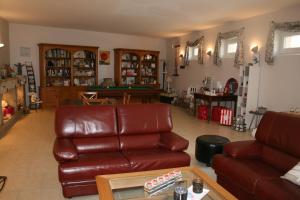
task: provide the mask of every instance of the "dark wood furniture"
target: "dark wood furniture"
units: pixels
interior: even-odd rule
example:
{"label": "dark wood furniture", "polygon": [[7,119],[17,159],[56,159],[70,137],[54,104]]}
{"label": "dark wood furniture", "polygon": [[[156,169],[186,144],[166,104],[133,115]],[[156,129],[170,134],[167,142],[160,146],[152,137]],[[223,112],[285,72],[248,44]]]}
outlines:
{"label": "dark wood furniture", "polygon": [[41,43],[39,46],[40,74],[40,96],[43,103],[43,107],[54,107],[67,100],[78,99],[78,92],[85,90],[86,86],[98,85],[98,47],[52,44]]}
{"label": "dark wood furniture", "polygon": [[114,50],[114,55],[115,63],[114,61],[115,69],[114,67],[115,79],[115,83],[117,86],[130,85],[148,85],[155,86],[159,88],[159,51],[128,49],[119,48]]}
{"label": "dark wood furniture", "polygon": [[220,102],[234,102],[234,115],[235,117],[237,106],[237,96],[235,95],[221,95],[213,96],[207,95],[200,93],[194,93],[194,115],[196,116],[197,109],[196,108],[197,103],[197,99],[202,100],[208,103],[209,112],[208,113],[208,121],[212,120],[211,119],[212,113],[212,102],[217,102],[217,103],[219,107]]}
{"label": "dark wood furniture", "polygon": [[114,98],[118,99],[123,100],[124,96],[126,95],[130,95],[130,102],[147,102],[158,101],[159,99],[160,93],[163,91],[160,89],[155,87],[145,86],[118,86],[106,88],[95,86],[93,87],[88,87],[87,90],[90,91],[97,91],[98,93],[98,97],[102,97]]}

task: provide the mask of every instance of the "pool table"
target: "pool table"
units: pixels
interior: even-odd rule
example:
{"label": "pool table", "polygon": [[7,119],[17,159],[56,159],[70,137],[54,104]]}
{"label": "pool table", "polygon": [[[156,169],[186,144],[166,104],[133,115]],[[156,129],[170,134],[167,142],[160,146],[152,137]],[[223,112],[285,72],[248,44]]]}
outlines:
{"label": "pool table", "polygon": [[98,92],[98,96],[101,97],[108,97],[113,98],[122,99],[125,93],[131,95],[131,102],[138,102],[149,103],[153,100],[155,101],[159,101],[159,97],[162,90],[156,87],[146,86],[115,86],[107,87],[95,86],[91,86],[86,89],[89,91],[94,91]]}

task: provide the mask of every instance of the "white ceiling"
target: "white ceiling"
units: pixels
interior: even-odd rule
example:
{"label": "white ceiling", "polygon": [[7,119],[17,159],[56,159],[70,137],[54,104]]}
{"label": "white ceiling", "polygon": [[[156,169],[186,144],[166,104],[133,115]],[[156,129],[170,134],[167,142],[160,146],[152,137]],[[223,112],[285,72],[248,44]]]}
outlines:
{"label": "white ceiling", "polygon": [[164,37],[171,37],[181,35],[196,30],[200,30],[229,22],[267,13],[300,3],[300,0],[0,0],[0,16],[10,22],[48,26],[108,32],[151,36]]}

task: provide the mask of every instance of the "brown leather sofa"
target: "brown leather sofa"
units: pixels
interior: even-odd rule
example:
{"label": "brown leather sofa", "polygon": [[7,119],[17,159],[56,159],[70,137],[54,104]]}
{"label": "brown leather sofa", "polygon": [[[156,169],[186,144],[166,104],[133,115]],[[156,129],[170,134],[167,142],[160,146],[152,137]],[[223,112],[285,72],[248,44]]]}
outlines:
{"label": "brown leather sofa", "polygon": [[300,159],[300,116],[284,114],[285,113],[267,112],[262,119],[255,136],[256,140],[250,141],[243,141],[228,143],[224,148],[224,155],[216,155],[213,159],[213,167],[217,175],[217,181],[240,200],[293,200],[300,199],[300,187],[279,177],[286,173],[298,163]]}
{"label": "brown leather sofa", "polygon": [[141,171],[186,166],[190,166],[190,157],[187,153],[183,152],[188,146],[188,141],[172,132],[172,122],[170,108],[164,104],[132,104],[134,105],[106,106],[80,106],[82,107],[68,106],[57,108],[55,119],[55,126],[56,138],[53,151],[56,159],[59,163],[58,169],[59,177],[62,187],[64,196],[69,197],[94,194],[97,194],[97,190],[95,180],[96,175]]}

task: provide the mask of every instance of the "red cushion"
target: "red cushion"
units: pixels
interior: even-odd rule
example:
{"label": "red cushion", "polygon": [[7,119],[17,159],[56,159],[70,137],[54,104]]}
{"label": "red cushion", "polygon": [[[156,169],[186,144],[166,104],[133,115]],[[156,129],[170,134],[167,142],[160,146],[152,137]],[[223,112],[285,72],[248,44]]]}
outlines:
{"label": "red cushion", "polygon": [[265,145],[263,145],[261,156],[262,160],[266,163],[283,173],[285,173],[295,166],[299,161],[299,158],[297,158],[288,154],[278,150],[274,148],[269,147]]}
{"label": "red cushion", "polygon": [[78,161],[62,163],[59,164],[59,178],[60,182],[64,182],[75,181],[83,182],[86,180],[94,180],[96,175],[109,174],[119,173],[130,172],[130,166],[128,160],[119,152],[105,152],[107,153],[87,154],[81,155]]}
{"label": "red cushion", "polygon": [[74,145],[76,149],[79,154],[93,153],[108,152],[119,151],[119,142],[118,137],[114,136],[113,137],[109,137],[89,138],[76,138],[72,139]]}
{"label": "red cushion", "polygon": [[171,131],[172,127],[171,111],[168,105],[162,104],[132,104],[130,105],[121,105],[117,107],[118,125],[119,132],[121,135],[130,134],[142,134],[153,133],[166,132]]}
{"label": "red cushion", "polygon": [[162,149],[148,149],[150,150],[145,150],[127,151],[123,152],[124,155],[129,161],[133,171],[142,171],[159,169],[170,168],[188,166],[190,165],[190,156],[184,152],[173,152],[168,150]]}
{"label": "red cushion", "polygon": [[265,180],[261,180],[257,182],[257,184],[255,192],[255,199],[260,200],[272,199],[273,200],[293,200],[300,199],[300,187],[286,180],[280,179],[282,178],[276,178],[278,179]]}
{"label": "red cushion", "polygon": [[277,178],[282,175],[279,171],[264,163],[259,160],[249,159],[234,159],[220,154],[214,156],[213,162],[213,166],[217,174],[219,174],[225,177],[229,180],[232,180],[247,192],[254,193],[255,184],[259,180],[265,178]]}
{"label": "red cushion", "polygon": [[143,134],[137,135],[139,134],[131,135],[120,135],[119,140],[120,138],[120,147],[122,151],[128,150],[143,149],[158,148],[160,143],[160,134],[156,133],[157,134]]}
{"label": "red cushion", "polygon": [[116,115],[114,106],[64,106],[60,107],[56,110],[55,123],[55,130],[57,137],[95,137],[110,136],[117,135]]}

